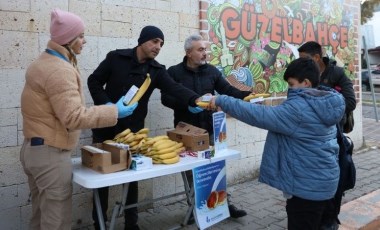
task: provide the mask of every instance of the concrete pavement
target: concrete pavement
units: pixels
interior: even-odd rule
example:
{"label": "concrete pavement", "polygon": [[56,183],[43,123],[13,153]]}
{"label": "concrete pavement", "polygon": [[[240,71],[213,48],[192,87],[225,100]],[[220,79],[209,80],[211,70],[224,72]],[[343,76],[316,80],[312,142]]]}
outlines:
{"label": "concrete pavement", "polygon": [[[356,165],[357,173],[357,180],[355,188],[346,192],[346,194],[343,198],[343,204],[340,217],[342,221],[341,229],[380,229],[377,223],[376,218],[380,217],[380,175],[380,124],[373,119],[369,119],[363,118],[363,130],[364,136],[367,146],[354,154],[353,158]],[[234,219],[230,218],[219,223],[208,229],[221,230],[229,230],[234,229],[239,230],[266,229],[275,230],[286,229],[287,223],[285,208],[285,201],[281,192],[257,181],[258,179],[235,185],[229,187],[229,191],[232,195],[232,202],[237,206],[246,210],[248,215],[239,219]],[[148,210],[139,213],[139,225],[141,229],[172,229],[181,222],[185,214],[187,205],[185,201]],[[196,224],[181,228],[190,230],[197,229]],[[373,204],[374,208],[368,209]],[[361,202],[365,204],[360,206]]]}

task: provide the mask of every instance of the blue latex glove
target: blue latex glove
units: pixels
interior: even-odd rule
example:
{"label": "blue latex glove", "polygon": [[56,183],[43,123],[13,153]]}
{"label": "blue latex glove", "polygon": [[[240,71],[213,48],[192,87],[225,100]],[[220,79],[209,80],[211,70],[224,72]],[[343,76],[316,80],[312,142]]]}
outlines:
{"label": "blue latex glove", "polygon": [[203,111],[203,109],[199,107],[194,107],[188,106],[188,110],[192,113],[197,114],[195,113],[199,113]]}
{"label": "blue latex glove", "polygon": [[124,118],[131,115],[136,108],[138,104],[138,102],[134,103],[133,104],[128,106],[124,105],[123,101],[125,96],[124,96],[119,99],[119,100],[116,104],[118,111],[118,118]]}

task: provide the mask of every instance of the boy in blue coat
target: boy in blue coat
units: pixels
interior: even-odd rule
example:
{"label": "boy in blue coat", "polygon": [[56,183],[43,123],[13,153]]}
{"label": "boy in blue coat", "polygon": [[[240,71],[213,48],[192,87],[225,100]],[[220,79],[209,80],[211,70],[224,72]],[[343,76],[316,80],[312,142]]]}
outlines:
{"label": "boy in blue coat", "polygon": [[224,95],[214,97],[210,104],[210,108],[220,107],[224,112],[241,121],[256,127],[268,130],[266,142],[262,158],[259,181],[267,184],[282,191],[287,201],[286,208],[288,219],[288,229],[319,229],[323,212],[329,202],[334,196],[337,188],[339,177],[338,155],[339,147],[336,138],[337,134],[336,125],[342,118],[345,108],[345,103],[341,94],[330,88],[318,87],[320,74],[319,69],[315,62],[309,58],[299,58],[290,63],[284,74],[284,78],[288,83],[289,87],[287,100],[277,106],[268,106],[250,103]]}

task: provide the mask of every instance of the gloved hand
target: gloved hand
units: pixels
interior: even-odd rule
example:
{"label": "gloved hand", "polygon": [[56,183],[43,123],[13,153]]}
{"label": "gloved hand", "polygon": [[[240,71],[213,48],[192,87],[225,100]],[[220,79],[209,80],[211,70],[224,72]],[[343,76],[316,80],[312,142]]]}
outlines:
{"label": "gloved hand", "polygon": [[194,107],[188,106],[188,110],[192,113],[197,114],[195,113],[199,113],[203,111],[203,109],[199,107]]}
{"label": "gloved hand", "polygon": [[131,115],[136,108],[138,104],[138,102],[134,103],[133,104],[128,106],[124,105],[123,101],[125,96],[124,96],[120,98],[116,104],[118,111],[118,118],[124,118]]}

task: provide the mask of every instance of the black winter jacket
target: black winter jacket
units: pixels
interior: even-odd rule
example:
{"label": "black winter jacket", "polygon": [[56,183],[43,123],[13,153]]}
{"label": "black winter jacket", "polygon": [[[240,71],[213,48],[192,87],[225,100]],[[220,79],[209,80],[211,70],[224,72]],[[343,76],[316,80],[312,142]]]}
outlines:
{"label": "black winter jacket", "polygon": [[[324,56],[323,60],[326,66],[326,68],[322,74],[320,80],[321,84],[333,88],[341,93],[344,97],[346,106],[345,110],[345,114],[346,114],[352,111],[356,108],[356,100],[355,93],[352,82],[346,75],[343,68],[336,66],[335,63],[328,58]],[[346,116],[345,115],[340,123],[342,127],[346,120]]]}
{"label": "black winter jacket", "polygon": [[[169,75],[177,82],[201,95],[209,93],[215,95],[215,91],[219,94],[227,95],[242,99],[252,92],[247,91],[241,91],[229,84],[223,77],[217,68],[211,65],[207,64],[200,66],[196,72],[186,66],[187,60],[185,56],[182,62],[169,68],[168,71]],[[188,106],[182,103],[178,97],[174,97],[162,91],[161,96],[162,104],[174,110],[174,127],[181,121],[188,123],[207,130],[211,136],[213,134],[212,119],[212,111],[205,111],[195,114],[191,113],[188,109]]]}
{"label": "black winter jacket", "polygon": [[155,60],[151,60],[145,63],[139,63],[137,59],[136,48],[132,49],[122,49],[109,52],[104,60],[100,64],[96,70],[88,77],[88,87],[95,105],[102,105],[110,102],[115,103],[134,85],[140,88],[146,77],[149,72],[151,79],[151,84],[146,92],[139,101],[138,105],[133,114],[123,119],[119,119],[117,125],[112,127],[97,129],[93,129],[93,137],[95,142],[101,142],[108,139],[112,139],[118,133],[128,128],[135,132],[144,127],[144,123],[147,113],[148,102],[151,95],[155,88],[157,88],[164,92],[177,98],[181,98],[179,101],[185,106],[189,105],[196,106],[195,101],[199,95],[175,82],[169,75],[164,66],[160,64]]}

